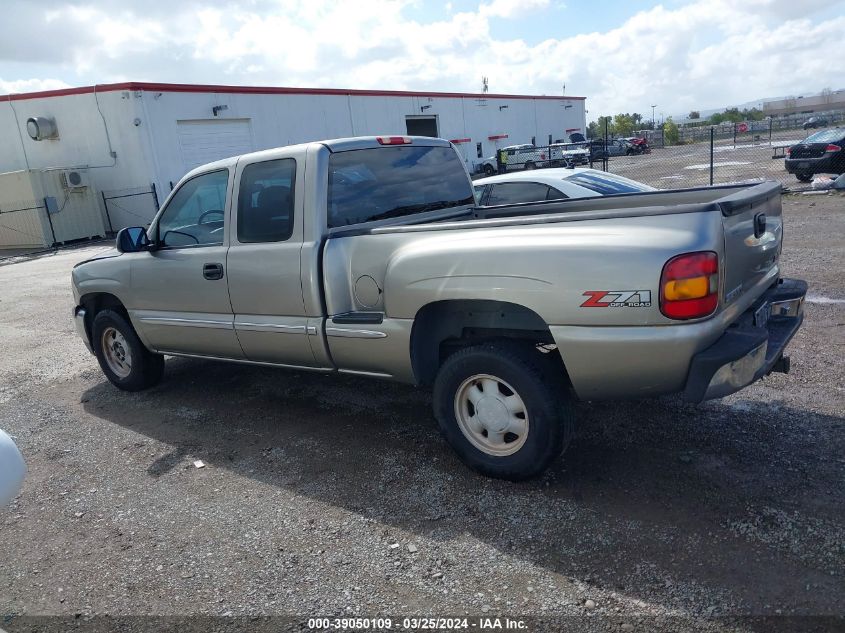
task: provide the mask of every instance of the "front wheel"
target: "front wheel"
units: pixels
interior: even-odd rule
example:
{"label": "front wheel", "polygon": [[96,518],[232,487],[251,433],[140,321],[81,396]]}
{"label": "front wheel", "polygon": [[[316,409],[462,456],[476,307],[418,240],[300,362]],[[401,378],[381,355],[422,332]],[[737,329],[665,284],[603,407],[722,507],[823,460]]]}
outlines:
{"label": "front wheel", "polygon": [[505,343],[490,343],[467,348],[449,356],[439,371],[434,388],[434,409],[442,434],[463,461],[472,468],[488,476],[516,481],[538,476],[562,453],[572,436],[574,428],[574,414],[562,380],[556,376],[538,351]]}
{"label": "front wheel", "polygon": [[535,163],[531,162],[527,162],[526,164],[525,162],[524,169],[527,170],[531,170],[536,169],[536,167]]}
{"label": "front wheel", "polygon": [[101,369],[110,382],[119,388],[128,391],[139,391],[153,386],[161,380],[164,370],[164,357],[151,352],[145,348],[127,319],[117,311],[106,309],[97,313],[92,323],[92,340],[95,353]]}
{"label": "front wheel", "polygon": [[491,165],[486,163],[483,167],[483,171],[485,175],[489,177],[494,175],[496,172],[495,168]]}

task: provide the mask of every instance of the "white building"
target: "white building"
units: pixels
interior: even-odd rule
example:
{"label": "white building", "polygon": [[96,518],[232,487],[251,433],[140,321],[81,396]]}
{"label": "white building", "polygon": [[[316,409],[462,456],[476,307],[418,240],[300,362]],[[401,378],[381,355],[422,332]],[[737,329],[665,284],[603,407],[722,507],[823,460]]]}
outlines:
{"label": "white building", "polygon": [[[411,92],[137,83],[123,83],[0,96],[0,172],[76,169],[84,173],[85,182],[98,193],[99,211],[112,230],[150,222],[157,206],[153,194],[161,201],[185,172],[206,162],[257,150],[316,140],[361,135],[385,134],[438,136],[453,141],[472,173],[482,157],[493,156],[497,148],[518,143],[547,144],[576,131],[586,133],[584,97]],[[41,141],[30,137],[37,132],[29,120],[37,117],[48,128]],[[0,213],[4,210],[3,194],[0,190]]]}

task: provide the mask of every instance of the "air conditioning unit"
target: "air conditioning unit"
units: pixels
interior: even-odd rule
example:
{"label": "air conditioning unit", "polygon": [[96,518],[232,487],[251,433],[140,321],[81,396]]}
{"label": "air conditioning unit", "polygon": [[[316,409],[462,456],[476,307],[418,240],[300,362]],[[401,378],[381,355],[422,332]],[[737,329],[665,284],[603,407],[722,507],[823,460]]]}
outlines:
{"label": "air conditioning unit", "polygon": [[62,186],[67,189],[76,189],[83,188],[88,186],[88,175],[86,171],[80,170],[66,170],[61,173]]}

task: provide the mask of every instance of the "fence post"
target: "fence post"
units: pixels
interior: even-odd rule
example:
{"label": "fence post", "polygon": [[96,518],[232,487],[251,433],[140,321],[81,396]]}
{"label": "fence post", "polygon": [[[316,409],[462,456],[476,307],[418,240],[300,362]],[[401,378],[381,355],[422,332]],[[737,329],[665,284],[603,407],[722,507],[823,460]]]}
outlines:
{"label": "fence post", "polygon": [[733,143],[735,147],[736,145],[737,128],[737,124],[735,121],[733,124]]}
{"label": "fence post", "polygon": [[770,117],[768,123],[769,121],[769,143],[771,147],[772,141],[772,135],[773,121],[771,117]]}
{"label": "fence post", "polygon": [[151,183],[151,191],[153,198],[154,203],[157,211],[159,210],[159,201],[157,193],[157,189],[155,183]]}
{"label": "fence post", "polygon": [[107,200],[104,192],[101,192],[102,200],[103,198],[104,207],[108,223],[110,233],[114,235],[114,232],[109,212],[108,207]]}
{"label": "fence post", "polygon": [[609,123],[608,118],[605,118],[605,123],[604,146],[604,153],[602,158],[604,171],[609,171],[609,165],[608,142],[608,133]]}
{"label": "fence post", "polygon": [[51,233],[52,238],[52,242],[50,245],[51,248],[56,246],[58,242],[57,241],[53,224],[46,198],[43,199],[45,213],[47,217]]}
{"label": "fence post", "polygon": [[714,183],[714,129],[711,125],[710,132],[710,155],[709,178],[711,187]]}

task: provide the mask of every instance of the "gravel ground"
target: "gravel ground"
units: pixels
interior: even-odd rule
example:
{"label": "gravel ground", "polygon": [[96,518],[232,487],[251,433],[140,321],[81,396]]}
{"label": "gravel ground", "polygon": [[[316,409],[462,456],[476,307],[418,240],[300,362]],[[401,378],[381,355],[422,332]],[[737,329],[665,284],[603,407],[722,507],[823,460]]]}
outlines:
{"label": "gravel ground", "polygon": [[[71,328],[69,269],[103,245],[0,264],[0,426],[15,437],[30,466],[25,488],[11,508],[0,515],[0,628],[26,630],[17,615],[60,615],[84,619],[93,615],[426,615],[579,616],[563,620],[569,630],[657,630],[661,620],[672,630],[780,630],[808,623],[784,616],[845,615],[845,334],[845,196],[785,196],[786,234],[783,274],[806,278],[812,286],[805,324],[791,345],[792,374],[773,376],[729,398],[695,407],[668,401],[579,405],[580,430],[565,456],[541,480],[516,485],[477,476],[461,465],[435,430],[428,394],[409,387],[345,376],[328,376],[182,359],[168,359],[166,379],[157,387],[141,394],[121,393],[108,383]],[[772,615],[774,624],[718,618]],[[536,631],[559,628],[549,620],[540,620]]]}

